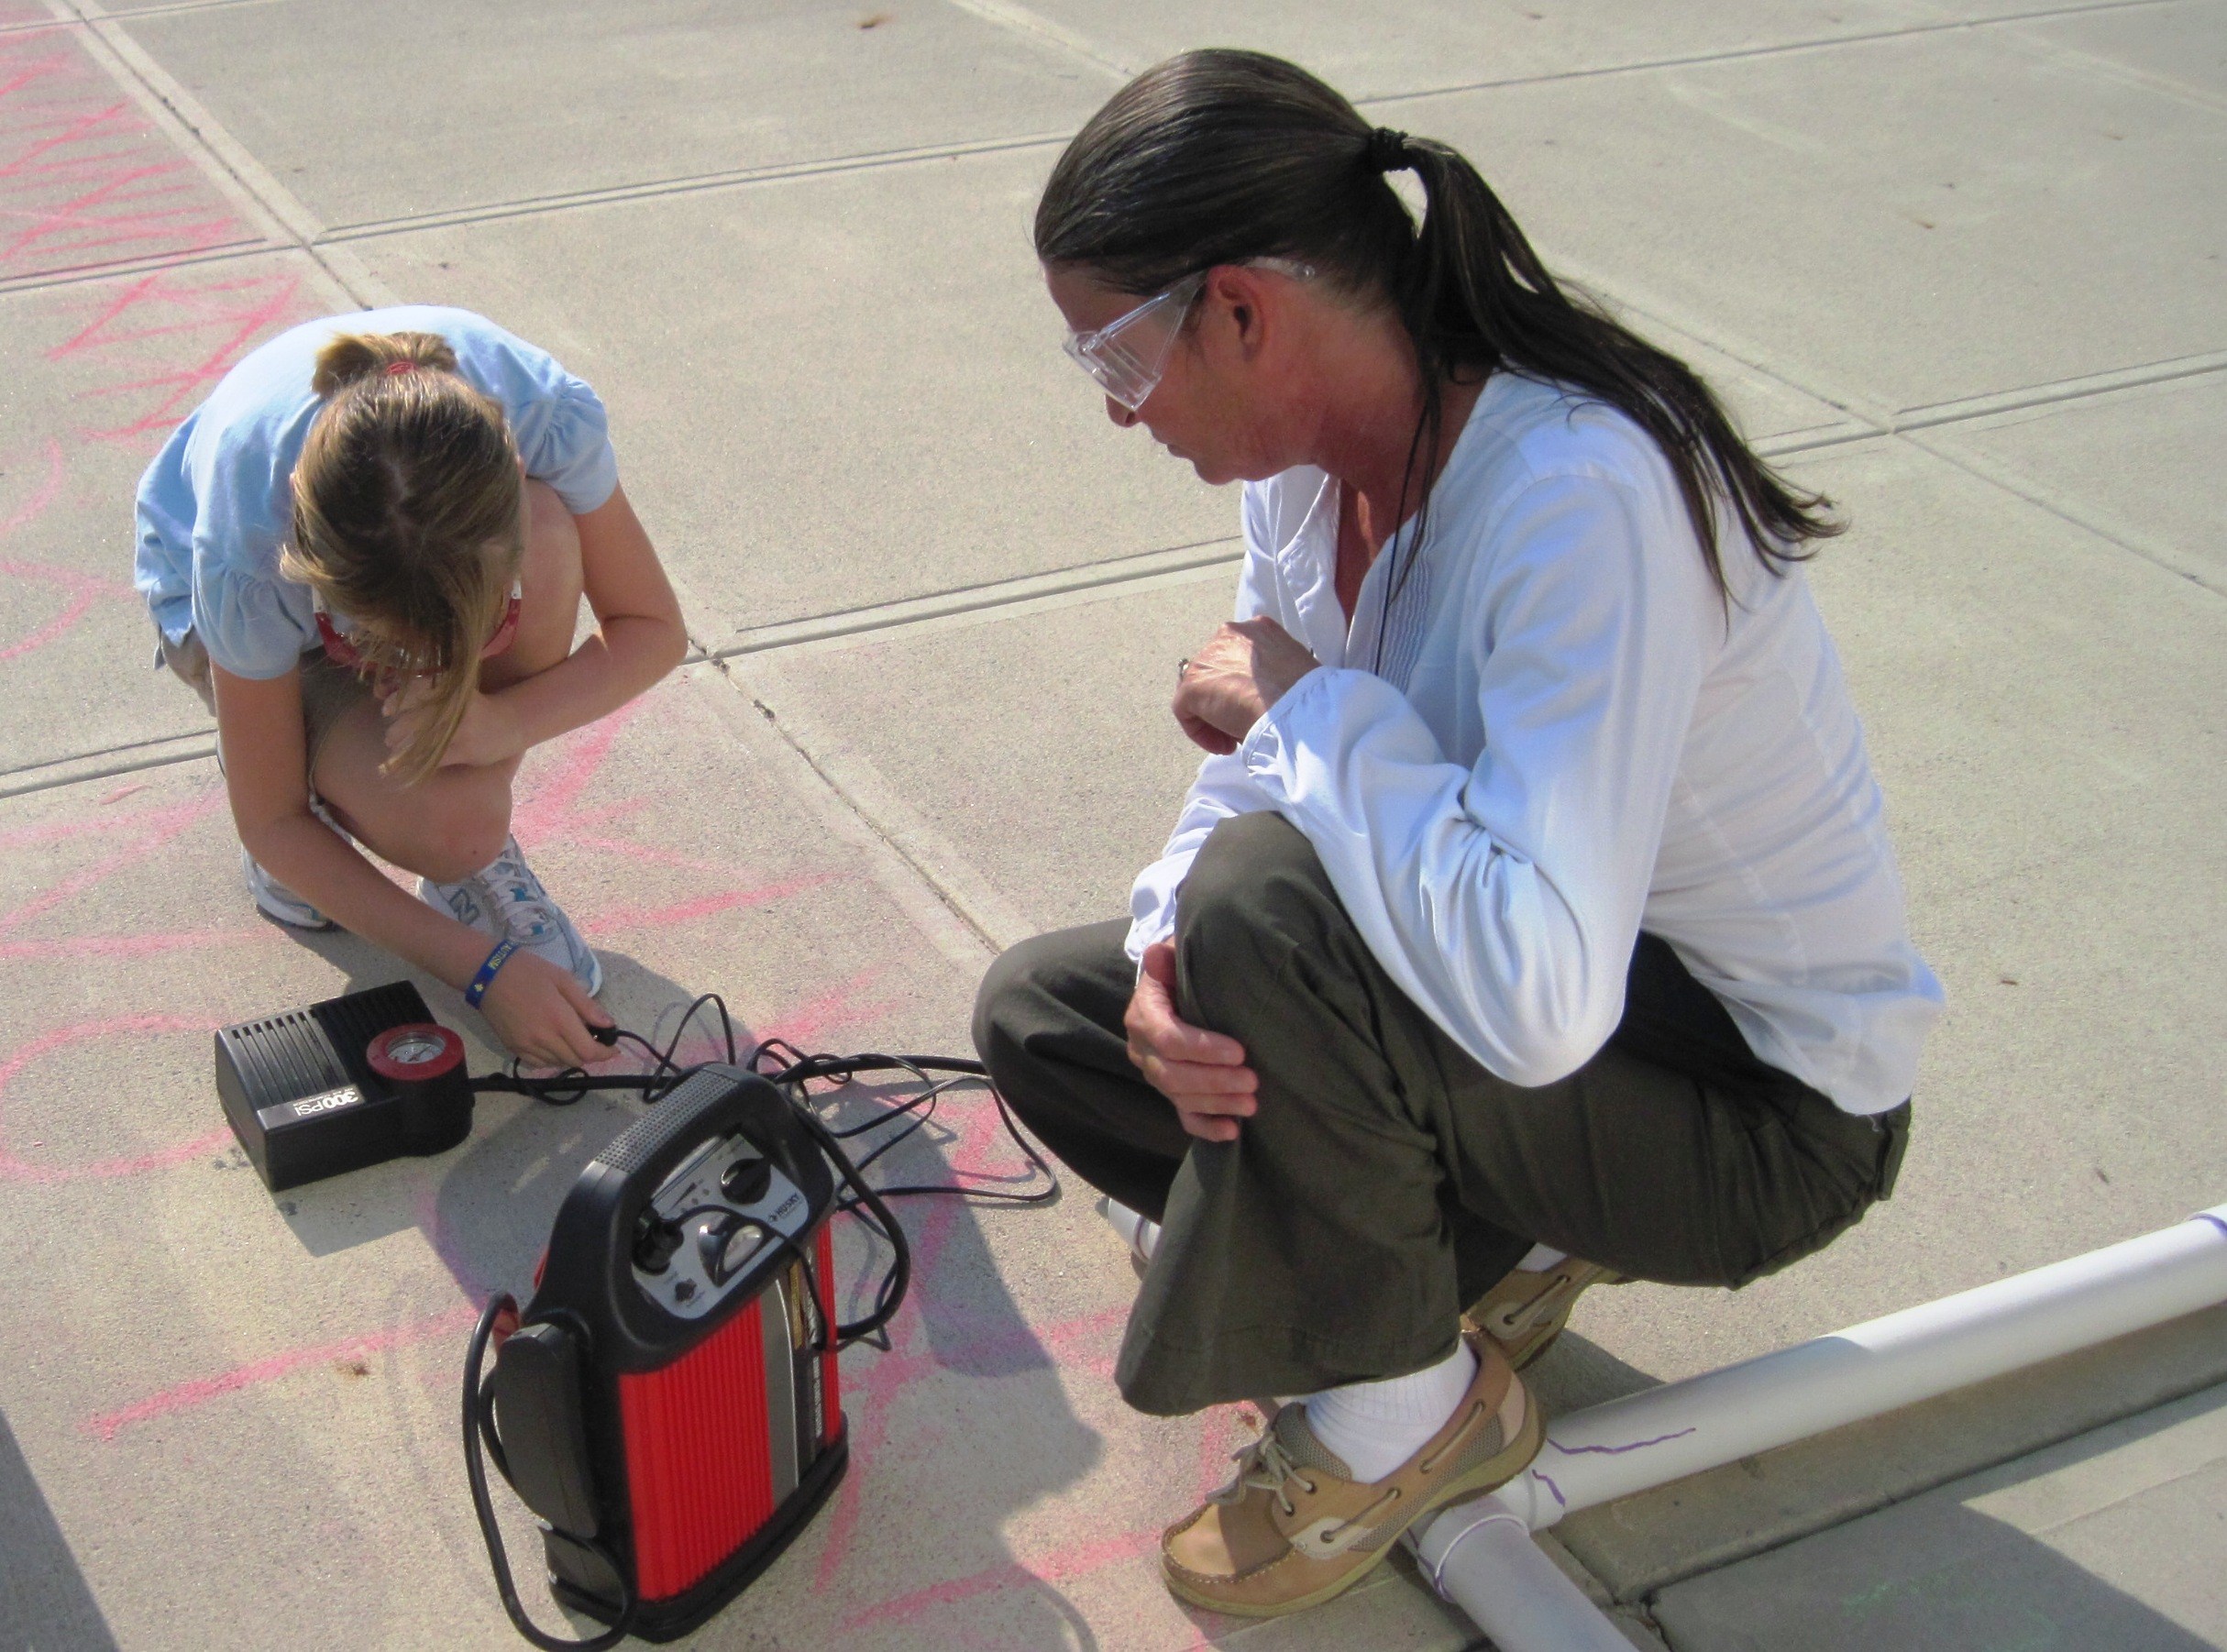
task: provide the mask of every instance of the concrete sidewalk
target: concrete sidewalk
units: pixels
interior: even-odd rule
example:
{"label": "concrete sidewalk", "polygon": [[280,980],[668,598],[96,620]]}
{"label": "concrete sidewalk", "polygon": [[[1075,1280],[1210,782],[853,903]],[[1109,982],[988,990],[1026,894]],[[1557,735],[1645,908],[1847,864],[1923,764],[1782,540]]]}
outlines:
{"label": "concrete sidewalk", "polygon": [[[607,397],[626,486],[675,575],[701,658],[624,715],[535,754],[524,777],[519,835],[610,966],[609,1006],[631,1026],[715,988],[749,1030],[816,1048],[964,1050],[971,990],[994,948],[1044,927],[1112,916],[1163,833],[1194,758],[1163,713],[1169,671],[1229,606],[1237,504],[1104,418],[1069,363],[1027,245],[1029,212],[1059,145],[1128,74],[1186,45],[1246,43],[1297,58],[1392,125],[1462,146],[1556,265],[1710,374],[1766,450],[1852,519],[1812,572],[1866,717],[1924,951],[1949,987],[1898,1196],[1825,1254],[1736,1294],[1637,1286],[1592,1294],[1539,1383],[1560,1408],[1704,1369],[2166,1224],[2227,1196],[2227,0],[1392,4],[1206,0],[793,0],[779,6],[447,0],[0,0],[0,1648],[509,1646],[456,1461],[453,1388],[474,1300],[520,1287],[570,1176],[635,1110],[488,1101],[465,1148],[270,1197],[224,1133],[208,1075],[208,1030],[402,973],[351,937],[294,938],[252,913],[199,704],[156,673],[129,576],[131,487],[160,439],[259,337],[311,314],[406,299],[468,304],[550,348]],[[1250,1426],[1236,1409],[1166,1424],[1127,1413],[1108,1378],[1134,1280],[1075,1189],[1050,1211],[911,1208],[921,1273],[889,1353],[845,1356],[857,1463],[840,1498],[765,1581],[688,1643],[707,1647],[1460,1648],[1475,1635],[1398,1568],[1320,1613],[1251,1627],[1177,1609],[1152,1575],[1155,1533],[1212,1485]],[[2217,1313],[1571,1520],[1553,1546],[1648,1640],[1689,1652],[1868,1645],[2227,1648],[2227,1485],[2220,1468],[2227,1316]],[[1020,1162],[980,1103],[957,1105],[899,1171],[1017,1175]],[[484,1039],[451,990],[422,982],[443,1020]]]}

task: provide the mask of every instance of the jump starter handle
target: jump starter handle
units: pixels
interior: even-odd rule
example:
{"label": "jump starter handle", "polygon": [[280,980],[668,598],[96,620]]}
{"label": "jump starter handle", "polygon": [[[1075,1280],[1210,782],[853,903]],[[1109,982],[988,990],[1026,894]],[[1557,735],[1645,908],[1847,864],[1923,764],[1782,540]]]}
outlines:
{"label": "jump starter handle", "polygon": [[[490,1494],[483,1457],[492,1454],[507,1482],[513,1479],[494,1423],[492,1379],[481,1377],[487,1349],[496,1327],[506,1316],[515,1323],[517,1305],[508,1294],[497,1294],[480,1315],[468,1351],[463,1382],[462,1430],[468,1478],[475,1510],[502,1604],[515,1629],[531,1645],[546,1652],[608,1652],[628,1635],[637,1604],[633,1584],[610,1552],[593,1539],[594,1517],[585,1486],[577,1487],[580,1505],[588,1510],[587,1532],[562,1529],[575,1542],[598,1556],[621,1584],[622,1608],[608,1628],[588,1639],[565,1639],[548,1635],[531,1623],[518,1594]],[[573,1422],[578,1427],[578,1376],[570,1371]],[[553,1359],[572,1358],[561,1345],[550,1351]],[[541,1503],[521,1492],[522,1499],[539,1511]],[[532,1336],[538,1327],[516,1335]]]}
{"label": "jump starter handle", "polygon": [[[663,1361],[661,1318],[631,1283],[635,1225],[661,1183],[714,1132],[742,1131],[817,1209],[832,1202],[833,1175],[813,1118],[793,1107],[764,1076],[743,1068],[711,1063],[700,1070],[590,1163],[565,1200],[544,1267],[543,1290],[529,1305],[528,1321],[541,1319],[546,1301],[596,1302],[585,1319],[598,1344],[597,1361],[621,1371],[654,1369]],[[604,1346],[606,1327],[614,1339]]]}

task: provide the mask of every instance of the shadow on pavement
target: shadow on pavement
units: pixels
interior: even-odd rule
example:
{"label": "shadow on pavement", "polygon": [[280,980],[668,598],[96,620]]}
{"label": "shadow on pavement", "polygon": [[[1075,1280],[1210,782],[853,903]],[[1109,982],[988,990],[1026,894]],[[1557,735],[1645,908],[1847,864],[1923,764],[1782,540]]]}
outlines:
{"label": "shadow on pavement", "polygon": [[0,1417],[0,1652],[116,1652],[116,1645],[5,1417]]}

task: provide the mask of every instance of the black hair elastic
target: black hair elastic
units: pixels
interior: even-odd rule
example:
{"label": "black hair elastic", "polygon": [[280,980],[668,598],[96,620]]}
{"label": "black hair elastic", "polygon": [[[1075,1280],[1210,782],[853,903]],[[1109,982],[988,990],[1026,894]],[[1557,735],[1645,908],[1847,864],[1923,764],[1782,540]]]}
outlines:
{"label": "black hair elastic", "polygon": [[1381,173],[1410,169],[1413,164],[1406,134],[1388,127],[1378,127],[1370,135],[1364,159],[1373,169]]}

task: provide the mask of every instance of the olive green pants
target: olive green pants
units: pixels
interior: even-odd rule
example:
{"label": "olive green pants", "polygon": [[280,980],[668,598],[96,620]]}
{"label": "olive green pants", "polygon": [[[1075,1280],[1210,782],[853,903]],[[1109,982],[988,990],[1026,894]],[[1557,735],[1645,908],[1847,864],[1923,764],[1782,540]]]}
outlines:
{"label": "olive green pants", "polygon": [[1451,1352],[1459,1314],[1537,1241],[1649,1281],[1736,1287],[1819,1249],[1889,1194],[1907,1134],[1908,1104],[1878,1119],[1855,1116],[1754,1056],[1721,1006],[1659,938],[1640,936],[1619,1031],[1586,1066],[1553,1085],[1520,1088],[1485,1071],[1407,998],[1380,965],[1343,909],[1311,845],[1279,816],[1253,813],[1221,824],[1200,853],[1180,895],[1177,1006],[1187,1020],[1236,1037],[1259,1077],[1259,1107],[1229,1144],[1194,1140],[1128,1058],[1121,1019],[1135,981],[1119,921],[1043,935],[1008,951],[991,968],[977,998],[974,1037],[1000,1089],[1035,1135],[1086,1182],[1163,1224],[1117,1365],[1120,1392],[1141,1411],[1172,1415],[1259,1393],[1295,1393],[1413,1371]]}

